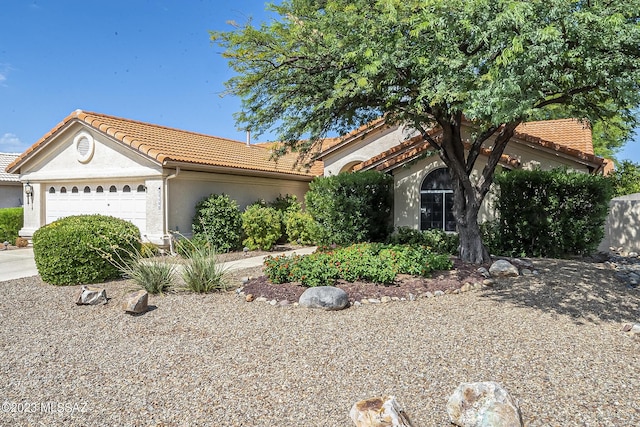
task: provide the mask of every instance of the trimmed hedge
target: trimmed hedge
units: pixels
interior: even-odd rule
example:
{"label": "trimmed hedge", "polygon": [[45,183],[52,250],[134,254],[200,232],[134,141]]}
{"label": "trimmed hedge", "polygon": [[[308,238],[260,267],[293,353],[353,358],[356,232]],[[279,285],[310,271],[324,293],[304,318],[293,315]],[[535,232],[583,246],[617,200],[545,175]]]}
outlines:
{"label": "trimmed hedge", "polygon": [[14,207],[12,208],[4,208],[0,209],[0,244],[6,241],[15,246],[15,239],[19,237],[19,231],[23,226],[23,207]]}
{"label": "trimmed hedge", "polygon": [[496,204],[499,218],[498,223],[484,228],[493,236],[492,248],[506,255],[517,256],[532,256],[557,257],[589,254],[596,250],[604,235],[604,226],[612,193],[611,181],[605,177],[558,169],[550,171],[530,171],[518,170],[497,175],[495,180],[500,189]]}
{"label": "trimmed hedge", "polygon": [[334,176],[315,178],[310,184],[310,189],[305,196],[306,208],[318,224],[318,243],[344,245],[363,242],[380,242],[386,240],[393,228],[391,224],[392,204],[392,189],[393,177],[376,171],[364,171],[366,172],[344,173]]}
{"label": "trimmed hedge", "polygon": [[121,277],[121,271],[104,257],[110,256],[125,263],[129,261],[132,253],[140,253],[140,233],[138,228],[130,222],[114,217],[98,215],[80,215],[62,218],[37,230],[33,236],[33,245],[35,261],[39,274],[45,282],[55,285],[71,285],[97,283]]}

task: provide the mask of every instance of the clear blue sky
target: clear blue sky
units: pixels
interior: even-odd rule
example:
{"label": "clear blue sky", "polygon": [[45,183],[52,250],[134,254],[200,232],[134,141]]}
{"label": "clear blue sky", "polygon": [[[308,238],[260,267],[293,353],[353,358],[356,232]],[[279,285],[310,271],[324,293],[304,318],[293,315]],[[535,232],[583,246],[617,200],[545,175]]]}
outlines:
{"label": "clear blue sky", "polygon": [[[238,99],[219,96],[224,89],[223,83],[232,75],[220,53],[220,48],[210,42],[208,30],[231,30],[226,21],[233,20],[242,23],[252,16],[256,22],[267,19],[264,0],[217,1],[213,0],[117,0],[99,1],[45,0],[32,1],[11,0],[2,2],[0,18],[0,152],[22,152],[74,110],[83,109],[243,141],[246,133],[237,130],[232,115],[241,106]],[[640,136],[636,134],[636,141],[630,142],[620,156],[640,163]]]}

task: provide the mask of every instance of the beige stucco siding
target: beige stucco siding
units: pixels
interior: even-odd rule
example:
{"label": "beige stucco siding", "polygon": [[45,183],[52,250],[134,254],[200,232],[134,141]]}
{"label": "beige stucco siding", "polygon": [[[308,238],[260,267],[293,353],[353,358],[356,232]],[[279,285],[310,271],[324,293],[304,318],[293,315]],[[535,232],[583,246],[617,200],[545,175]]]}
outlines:
{"label": "beige stucco siding", "polygon": [[238,202],[241,211],[248,205],[258,200],[272,201],[279,196],[295,195],[300,202],[304,202],[304,195],[310,186],[308,182],[284,179],[195,172],[180,172],[176,178],[169,180],[168,192],[169,196],[169,230],[178,231],[185,235],[191,235],[191,225],[195,210],[195,205],[203,198],[213,194],[226,194],[232,199]]}

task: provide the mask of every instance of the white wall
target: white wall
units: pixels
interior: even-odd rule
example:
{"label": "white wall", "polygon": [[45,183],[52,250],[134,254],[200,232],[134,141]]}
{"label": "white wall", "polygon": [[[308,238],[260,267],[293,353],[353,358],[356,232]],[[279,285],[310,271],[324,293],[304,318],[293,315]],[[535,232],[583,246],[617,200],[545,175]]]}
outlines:
{"label": "white wall", "polygon": [[606,253],[611,246],[616,249],[620,248],[625,252],[640,252],[640,193],[618,197],[611,200],[609,213],[605,225],[605,236],[603,240],[597,249]]}
{"label": "white wall", "polygon": [[22,187],[20,183],[15,184],[0,183],[0,208],[17,207],[21,207],[23,202],[22,191]]}

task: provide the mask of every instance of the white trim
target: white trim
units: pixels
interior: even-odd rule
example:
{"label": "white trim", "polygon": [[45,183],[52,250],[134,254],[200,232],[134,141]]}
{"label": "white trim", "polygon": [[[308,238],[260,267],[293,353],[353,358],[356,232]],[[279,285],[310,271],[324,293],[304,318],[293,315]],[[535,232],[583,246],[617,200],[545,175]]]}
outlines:
{"label": "white trim", "polygon": [[[89,132],[85,131],[80,131],[74,138],[73,142],[77,155],[77,160],[81,163],[85,164],[91,161],[95,151],[95,142],[93,136]],[[81,152],[86,149],[85,153]]]}

